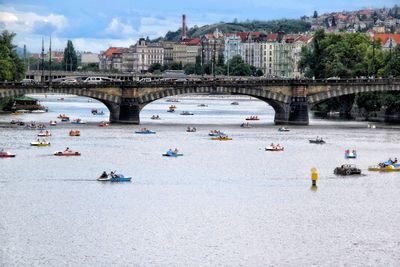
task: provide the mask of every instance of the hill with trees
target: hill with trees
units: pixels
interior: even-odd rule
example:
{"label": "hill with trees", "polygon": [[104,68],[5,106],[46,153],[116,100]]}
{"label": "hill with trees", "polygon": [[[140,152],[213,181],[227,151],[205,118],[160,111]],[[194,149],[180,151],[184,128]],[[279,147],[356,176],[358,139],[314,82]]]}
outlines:
{"label": "hill with trees", "polygon": [[[220,32],[225,33],[245,32],[254,31],[263,31],[268,33],[271,32],[275,33],[281,28],[285,33],[297,33],[309,31],[311,27],[310,23],[303,20],[298,19],[281,19],[279,20],[263,21],[255,20],[251,21],[239,22],[236,20],[233,22],[222,22],[209,25],[206,25],[199,27],[196,25],[188,29],[187,30],[187,36],[191,38],[200,37],[206,34],[214,32],[217,28]],[[169,31],[162,39],[166,41],[179,41],[182,33],[182,29],[181,28],[176,31]]]}

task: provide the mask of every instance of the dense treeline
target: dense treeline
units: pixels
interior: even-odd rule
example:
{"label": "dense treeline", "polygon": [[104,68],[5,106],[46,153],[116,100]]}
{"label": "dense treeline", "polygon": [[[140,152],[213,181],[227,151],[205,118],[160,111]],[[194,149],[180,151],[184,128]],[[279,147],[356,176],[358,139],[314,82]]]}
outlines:
{"label": "dense treeline", "polygon": [[[398,45],[390,51],[383,51],[381,43],[372,41],[367,35],[360,33],[355,33],[327,34],[322,29],[315,32],[313,42],[311,46],[302,48],[299,66],[308,78],[325,78],[336,77],[345,78],[368,77],[400,77],[400,46]],[[381,92],[377,93],[366,93],[358,94],[355,99],[357,105],[369,112],[380,110],[384,105],[389,110],[396,111],[400,110],[400,101],[398,93],[388,92]],[[317,106],[316,109],[325,112],[338,109],[338,99],[334,99]]]}
{"label": "dense treeline", "polygon": [[25,69],[24,65],[22,61],[18,56],[16,52],[16,46],[12,44],[16,33],[11,33],[6,30],[0,34],[0,81],[16,81],[22,79],[24,75]]}

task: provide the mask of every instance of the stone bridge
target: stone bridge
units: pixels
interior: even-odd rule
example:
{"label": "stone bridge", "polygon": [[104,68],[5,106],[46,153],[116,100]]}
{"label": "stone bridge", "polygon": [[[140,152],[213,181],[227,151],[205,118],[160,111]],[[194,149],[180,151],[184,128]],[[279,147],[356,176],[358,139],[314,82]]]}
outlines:
{"label": "stone bridge", "polygon": [[309,109],[314,105],[335,97],[363,92],[384,91],[400,91],[400,79],[341,79],[335,80],[281,79],[261,79],[253,78],[247,79],[228,78],[222,79],[198,79],[156,80],[144,83],[133,81],[98,84],[50,84],[46,83],[36,84],[6,83],[0,84],[0,98],[11,96],[18,96],[26,94],[41,94],[51,93],[70,94],[92,98],[98,100],[106,105],[110,112],[110,122],[140,124],[140,111],[148,104],[161,98],[183,94],[220,94],[245,95],[257,98],[271,105],[275,111],[274,124],[289,124],[308,125],[309,121],[308,114]]}

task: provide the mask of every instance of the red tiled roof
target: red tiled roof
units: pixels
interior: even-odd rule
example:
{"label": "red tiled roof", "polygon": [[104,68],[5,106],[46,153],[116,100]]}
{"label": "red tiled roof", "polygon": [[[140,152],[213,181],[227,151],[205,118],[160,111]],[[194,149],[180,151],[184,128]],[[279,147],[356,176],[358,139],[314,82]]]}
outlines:
{"label": "red tiled roof", "polygon": [[260,37],[261,33],[262,32],[239,32],[235,34],[241,38],[241,41],[245,41],[249,38],[250,34],[252,38],[256,38]]}
{"label": "red tiled roof", "polygon": [[373,35],[373,39],[376,40],[374,41],[381,40],[382,44],[385,44],[389,39],[390,38],[396,42],[398,44],[400,44],[400,34],[380,34],[378,33]]}
{"label": "red tiled roof", "polygon": [[267,34],[267,41],[273,42],[277,41],[278,37],[278,34]]}
{"label": "red tiled roof", "polygon": [[187,45],[198,45],[200,42],[200,38],[187,38],[182,41],[182,42],[186,44]]}
{"label": "red tiled roof", "polygon": [[105,56],[109,58],[113,56],[112,55],[115,53],[118,53],[119,52],[119,48],[115,47],[110,47],[110,48],[106,50],[103,54]]}

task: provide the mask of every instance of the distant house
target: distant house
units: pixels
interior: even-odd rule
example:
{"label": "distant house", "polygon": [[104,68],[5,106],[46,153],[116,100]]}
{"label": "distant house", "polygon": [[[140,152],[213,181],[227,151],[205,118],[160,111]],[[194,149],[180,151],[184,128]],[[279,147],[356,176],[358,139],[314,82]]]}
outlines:
{"label": "distant house", "polygon": [[377,33],[373,35],[373,39],[376,41],[380,41],[382,43],[382,47],[385,49],[390,50],[388,49],[393,48],[397,45],[400,44],[400,34],[388,34],[382,33],[384,34],[378,33]]}

